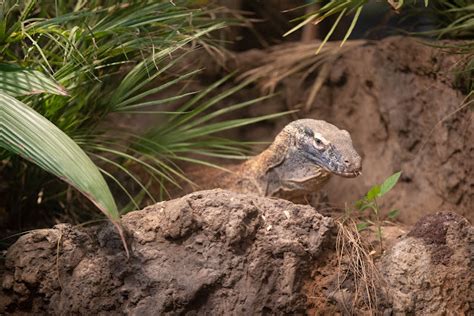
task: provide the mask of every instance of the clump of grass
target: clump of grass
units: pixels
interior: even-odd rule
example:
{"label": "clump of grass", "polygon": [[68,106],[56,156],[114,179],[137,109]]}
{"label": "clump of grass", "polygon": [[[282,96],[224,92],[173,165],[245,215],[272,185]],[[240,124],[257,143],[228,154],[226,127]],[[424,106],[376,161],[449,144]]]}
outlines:
{"label": "clump of grass", "polygon": [[302,84],[306,78],[310,78],[313,73],[317,72],[305,104],[297,105],[308,112],[315,101],[318,93],[329,75],[331,64],[342,54],[363,44],[366,41],[352,41],[347,43],[343,47],[339,47],[339,43],[331,42],[324,46],[318,55],[314,54],[315,49],[321,44],[317,42],[305,43],[292,43],[284,46],[280,45],[276,49],[271,49],[266,53],[264,62],[259,66],[247,71],[240,76],[239,79],[253,81],[257,83],[261,91],[265,94],[274,92],[279,84],[286,78],[296,74],[300,74],[298,78]]}
{"label": "clump of grass", "polygon": [[474,89],[474,8],[472,1],[466,0],[457,0],[455,1],[430,1],[430,5],[427,8],[421,9],[415,6],[409,6],[408,14],[415,17],[419,15],[427,16],[427,31],[414,33],[414,35],[428,36],[437,40],[455,40],[457,41],[427,42],[427,44],[442,48],[451,54],[459,55],[460,59],[455,70],[456,80],[455,85],[462,89],[464,93],[468,95],[473,93]]}
{"label": "clump of grass", "polygon": [[[336,220],[337,230],[336,248],[338,269],[337,274],[337,290],[330,295],[346,313],[351,314],[363,311],[375,314],[380,304],[379,296],[385,289],[385,285],[375,265],[376,252],[366,238],[361,237],[361,232],[375,226],[375,232],[380,248],[380,255],[383,250],[383,235],[382,226],[384,222],[379,204],[379,199],[392,190],[400,178],[401,172],[397,172],[389,177],[380,185],[374,185],[364,197],[356,202],[356,206],[363,217],[360,221],[358,215],[354,217],[352,211],[346,210],[346,215]],[[398,210],[388,212],[388,218],[393,219],[398,215]],[[364,214],[364,210],[370,210],[369,214]]]}
{"label": "clump of grass", "polygon": [[[384,284],[376,266],[374,261],[374,257],[369,245],[362,239],[356,223],[352,218],[345,217],[336,221],[337,229],[338,232],[336,242],[337,264],[337,292],[329,294],[347,314],[352,314],[363,311],[371,314],[375,314],[380,302],[379,295],[384,289]],[[348,289],[342,284],[351,284]]]}
{"label": "clump of grass", "polygon": [[[308,12],[304,15],[294,20],[297,21],[302,21],[287,32],[284,36],[288,35],[298,30],[308,24],[312,24],[316,25],[328,18],[332,16],[337,16],[337,17],[330,29],[314,53],[318,54],[331,37],[343,17],[346,16],[353,15],[352,21],[347,29],[344,37],[339,46],[343,46],[350,36],[356,25],[362,11],[368,0],[332,0],[318,6],[312,6],[317,9],[313,12]],[[388,6],[398,13],[402,8],[408,4],[416,4],[417,0],[407,1],[386,0]],[[304,6],[309,6],[323,2],[322,0],[312,0]],[[424,0],[425,7],[428,6],[429,0]]]}
{"label": "clump of grass", "polygon": [[[438,40],[443,39],[451,39],[464,40],[455,43],[441,44],[443,48],[448,49],[450,53],[461,55],[461,59],[457,71],[457,82],[467,95],[473,91],[474,85],[473,75],[474,71],[474,43],[472,39],[474,34],[474,8],[471,1],[467,0],[446,1],[438,0],[423,0],[421,7],[418,0],[406,1],[386,0],[387,5],[396,13],[403,13],[405,17],[413,16],[417,17],[422,16],[426,17],[428,31],[412,33],[414,35],[433,38]],[[361,13],[368,0],[333,0],[321,5],[322,0],[314,0],[307,3],[305,7],[312,7],[316,9],[294,20],[300,22],[284,35],[288,35],[298,30],[308,24],[317,24],[332,16],[336,16],[334,23],[315,51],[317,55],[328,42],[343,17],[352,15],[352,22],[347,28],[345,36],[339,45],[343,46],[350,36],[356,25]],[[427,42],[428,46],[434,43]]]}

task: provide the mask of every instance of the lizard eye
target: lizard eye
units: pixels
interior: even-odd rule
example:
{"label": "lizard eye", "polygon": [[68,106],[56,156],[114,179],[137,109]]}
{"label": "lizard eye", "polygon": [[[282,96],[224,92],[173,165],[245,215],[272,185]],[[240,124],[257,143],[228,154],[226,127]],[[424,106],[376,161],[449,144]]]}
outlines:
{"label": "lizard eye", "polygon": [[317,149],[322,150],[325,146],[324,142],[320,139],[315,137],[314,140],[314,145]]}

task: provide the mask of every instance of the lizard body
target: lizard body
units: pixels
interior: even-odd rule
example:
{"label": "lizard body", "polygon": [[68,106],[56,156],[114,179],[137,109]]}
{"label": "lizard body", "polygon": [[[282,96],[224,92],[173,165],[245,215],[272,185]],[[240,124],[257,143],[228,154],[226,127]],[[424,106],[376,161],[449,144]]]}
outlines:
{"label": "lizard body", "polygon": [[322,120],[302,119],[289,123],[276,137],[272,144],[260,154],[249,159],[241,164],[225,167],[230,171],[216,170],[206,170],[204,174],[189,174],[188,177],[198,184],[198,189],[205,189],[220,188],[238,192],[273,197],[278,197],[294,201],[301,201],[302,197],[319,190],[329,179],[333,174],[345,177],[357,177],[361,172],[361,158],[354,148],[348,132]]}

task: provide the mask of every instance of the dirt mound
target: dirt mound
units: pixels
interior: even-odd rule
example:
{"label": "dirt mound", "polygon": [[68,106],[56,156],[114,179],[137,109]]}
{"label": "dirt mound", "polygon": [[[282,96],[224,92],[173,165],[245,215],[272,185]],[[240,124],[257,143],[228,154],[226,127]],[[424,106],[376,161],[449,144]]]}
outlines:
{"label": "dirt mound", "polygon": [[388,296],[395,313],[423,315],[441,315],[445,314],[470,315],[474,312],[474,248],[474,229],[466,219],[454,213],[439,213],[421,218],[408,235],[397,243],[382,259],[380,268],[388,285]]}
{"label": "dirt mound", "polygon": [[[403,170],[402,181],[388,197],[385,203],[387,209],[400,209],[404,222],[413,223],[429,211],[443,209],[454,210],[474,221],[472,206],[474,202],[474,183],[472,178],[474,162],[474,134],[472,128],[473,112],[467,108],[456,113],[464,99],[464,95],[454,87],[454,74],[456,59],[436,49],[422,44],[413,39],[392,38],[370,46],[357,48],[334,65],[326,91],[331,102],[317,102],[311,115],[322,117],[324,112],[331,113],[327,118],[350,130],[354,141],[363,154],[365,173],[360,180],[363,184],[354,191],[354,185],[344,182],[328,189],[334,199],[342,193],[361,196],[369,186],[380,182],[394,171]],[[318,109],[326,103],[325,111]],[[340,86],[333,87],[339,82],[346,82]]]}
{"label": "dirt mound", "polygon": [[[382,207],[386,210],[400,209],[399,219],[406,224],[413,224],[424,215],[439,209],[453,210],[474,222],[474,176],[474,133],[472,127],[474,112],[468,107],[460,108],[466,96],[457,82],[456,75],[460,65],[458,56],[446,52],[439,48],[423,44],[419,39],[397,36],[375,41],[359,41],[349,49],[343,51],[339,57],[329,63],[314,102],[310,106],[308,111],[301,108],[299,112],[277,119],[223,133],[230,138],[253,141],[271,141],[289,121],[300,118],[323,119],[350,132],[356,148],[363,158],[363,175],[353,179],[333,177],[324,189],[328,194],[331,205],[344,209],[346,202],[350,205],[365,194],[372,185],[381,183],[386,177],[399,170],[403,172],[400,183],[384,199]],[[300,71],[287,77],[276,85],[277,95],[248,108],[240,110],[224,118],[252,117],[299,108],[309,99],[320,71],[309,64]],[[234,59],[229,60],[225,70],[217,66],[214,60],[207,60],[205,73],[195,84],[194,90],[204,89],[214,80],[218,80],[228,71],[240,71],[253,70],[269,61],[269,55],[295,45],[295,55],[300,53],[299,46],[309,44],[289,43],[273,46],[266,50],[252,50],[236,54]],[[222,101],[220,106],[224,107],[259,97],[261,93],[258,84],[246,88]],[[145,126],[145,122],[127,121],[134,126]],[[266,83],[274,81],[274,74],[270,71]],[[310,55],[312,59],[319,44],[315,43]],[[236,83],[227,83],[222,89],[232,88]],[[192,56],[192,63],[199,56]],[[261,148],[256,148],[255,153],[261,152]],[[159,124],[147,121],[148,125]],[[332,48],[337,51],[338,44]],[[203,167],[199,165],[200,174]]]}
{"label": "dirt mound", "polygon": [[121,245],[111,224],[92,228],[77,228],[66,225],[59,225],[52,229],[39,230],[23,236],[9,249],[1,284],[0,313],[63,314],[78,314],[121,313],[142,315],[173,314],[209,314],[213,315],[232,314],[305,314],[306,298],[302,291],[303,283],[327,245],[333,245],[332,220],[322,216],[309,206],[296,205],[286,201],[247,196],[219,190],[197,192],[179,199],[160,203],[124,216],[123,223],[131,238],[132,257],[127,262]]}
{"label": "dirt mound", "polygon": [[[416,39],[403,37],[392,37],[375,42],[367,42],[343,53],[327,69],[327,76],[309,111],[302,110],[292,117],[288,117],[274,123],[272,134],[268,132],[272,125],[252,129],[246,128],[241,137],[254,140],[260,135],[262,139],[270,140],[290,119],[307,117],[326,120],[350,132],[356,148],[363,157],[363,175],[354,179],[332,178],[326,189],[331,203],[343,208],[345,201],[350,203],[361,197],[372,185],[380,183],[395,171],[402,170],[401,183],[385,198],[384,205],[386,209],[400,209],[400,220],[408,224],[413,224],[429,211],[443,209],[454,210],[474,222],[474,200],[474,133],[472,127],[474,112],[467,107],[458,111],[466,95],[456,86],[456,72],[459,65],[457,56],[445,52],[438,48],[425,45]],[[281,81],[276,90],[279,95],[251,108],[250,116],[293,109],[307,102],[319,71],[315,71],[303,80],[302,75],[309,67]],[[280,50],[277,45],[266,51],[254,50],[237,55],[236,69],[252,69],[267,61],[269,52]],[[268,80],[273,80],[270,73]],[[255,87],[253,93],[259,90]]]}

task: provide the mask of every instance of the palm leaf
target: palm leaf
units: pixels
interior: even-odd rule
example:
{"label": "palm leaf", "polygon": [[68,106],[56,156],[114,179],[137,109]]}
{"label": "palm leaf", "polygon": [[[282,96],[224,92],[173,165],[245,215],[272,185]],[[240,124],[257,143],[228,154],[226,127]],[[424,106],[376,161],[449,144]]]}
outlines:
{"label": "palm leaf", "polygon": [[0,91],[0,146],[28,160],[65,181],[77,189],[89,199],[110,219],[116,223],[119,219],[119,214],[111,193],[103,177],[95,165],[77,144],[52,123],[23,103],[5,93]]}
{"label": "palm leaf", "polygon": [[0,90],[2,90],[13,96],[28,95],[32,94],[47,93],[61,95],[67,95],[66,90],[60,85],[41,72],[35,70],[27,69],[11,64],[0,64]]}

